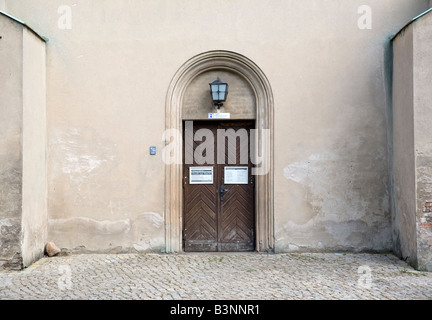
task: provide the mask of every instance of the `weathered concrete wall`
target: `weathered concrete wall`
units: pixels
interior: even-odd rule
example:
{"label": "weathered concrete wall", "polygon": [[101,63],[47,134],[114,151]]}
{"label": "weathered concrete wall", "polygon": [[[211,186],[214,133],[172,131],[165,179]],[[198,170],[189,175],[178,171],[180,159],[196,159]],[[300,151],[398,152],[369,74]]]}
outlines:
{"label": "weathered concrete wall", "polygon": [[0,111],[0,226],[0,265],[4,263],[11,263],[15,266],[21,266],[21,216],[22,194],[22,144],[21,140],[22,134],[22,55],[23,27],[0,13]]}
{"label": "weathered concrete wall", "polygon": [[23,149],[23,170],[22,209],[22,246],[23,263],[26,267],[44,255],[44,247],[47,242],[47,185],[46,162],[46,80],[45,71],[46,67],[45,42],[26,27],[23,31],[23,127],[22,145]]}
{"label": "weathered concrete wall", "polygon": [[[318,11],[301,12],[302,22],[298,32],[289,34],[293,49],[285,56],[289,67],[272,81],[277,103],[276,127],[279,132],[276,136],[275,177],[275,217],[276,239],[279,250],[369,250],[386,251],[392,248],[387,168],[388,164],[387,133],[385,73],[385,53],[389,35],[397,31],[402,24],[424,8],[424,2],[376,2],[372,5],[373,25],[371,30],[361,30],[348,23],[358,17],[350,7],[361,3],[345,2],[343,7],[336,1]],[[332,22],[321,20],[322,16],[333,17]],[[284,88],[287,92],[283,100],[279,94]]]}
{"label": "weathered concrete wall", "polygon": [[398,35],[396,39],[393,43],[394,54],[393,59],[394,63],[393,76],[393,165],[395,210],[392,223],[393,228],[394,252],[402,258],[410,262],[411,264],[416,265],[417,261],[416,228],[416,218],[415,214],[416,210],[416,187],[416,180],[414,138],[414,110],[413,55],[413,26],[411,25]]}
{"label": "weathered concrete wall", "polygon": [[[389,39],[405,22],[426,9],[429,0],[379,0],[370,4],[371,29],[360,27],[366,13],[361,0],[270,0],[245,0],[206,2],[191,0],[174,1],[166,0],[77,0],[65,8],[62,1],[38,0],[6,1],[9,11],[25,21],[49,38],[47,67],[48,141],[49,150],[48,181],[49,239],[64,247],[97,251],[164,250],[164,165],[160,152],[164,145],[161,138],[165,127],[164,109],[167,89],[173,76],[183,63],[197,54],[216,49],[228,50],[242,54],[256,63],[266,75],[272,87],[275,109],[274,208],[276,251],[305,250],[388,250],[392,248],[389,201],[386,98],[384,56]],[[149,145],[159,148],[156,157],[148,154]]]}
{"label": "weathered concrete wall", "polygon": [[1,112],[0,121],[0,266],[19,269],[32,263],[42,256],[46,240],[47,227],[46,188],[46,164],[45,153],[46,149],[45,54],[45,42],[31,30],[21,23],[10,17],[0,13],[0,108]]}
{"label": "weathered concrete wall", "polygon": [[417,208],[416,212],[417,222],[417,249],[418,269],[432,271],[432,138],[429,132],[430,122],[432,118],[432,85],[432,13],[428,13],[413,23],[414,31],[413,41],[414,55],[414,70],[413,74],[414,90],[414,125],[416,168],[416,202]]}
{"label": "weathered concrete wall", "polygon": [[432,271],[432,147],[432,141],[427,129],[432,115],[430,103],[432,99],[432,89],[430,85],[432,78],[432,71],[430,67],[432,63],[431,53],[432,49],[432,14],[429,12],[406,26],[395,38],[393,42],[394,50],[394,87],[393,91],[394,129],[394,154],[395,214],[394,228],[395,236],[395,251],[401,258],[405,259],[418,269]]}

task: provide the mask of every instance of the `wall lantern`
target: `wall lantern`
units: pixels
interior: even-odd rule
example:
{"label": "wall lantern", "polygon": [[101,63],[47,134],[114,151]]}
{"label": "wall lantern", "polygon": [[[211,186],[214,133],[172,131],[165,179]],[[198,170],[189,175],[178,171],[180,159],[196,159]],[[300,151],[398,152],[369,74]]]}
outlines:
{"label": "wall lantern", "polygon": [[219,109],[223,104],[226,100],[228,93],[228,84],[221,81],[218,76],[218,78],[208,85],[210,85],[211,94],[214,105]]}

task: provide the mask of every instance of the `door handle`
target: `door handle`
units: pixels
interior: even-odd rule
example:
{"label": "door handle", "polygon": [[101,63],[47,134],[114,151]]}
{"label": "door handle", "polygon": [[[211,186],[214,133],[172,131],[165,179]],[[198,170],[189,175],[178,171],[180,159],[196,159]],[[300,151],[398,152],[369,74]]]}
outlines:
{"label": "door handle", "polygon": [[220,200],[223,201],[224,192],[228,192],[228,189],[224,189],[224,185],[221,185],[220,190]]}

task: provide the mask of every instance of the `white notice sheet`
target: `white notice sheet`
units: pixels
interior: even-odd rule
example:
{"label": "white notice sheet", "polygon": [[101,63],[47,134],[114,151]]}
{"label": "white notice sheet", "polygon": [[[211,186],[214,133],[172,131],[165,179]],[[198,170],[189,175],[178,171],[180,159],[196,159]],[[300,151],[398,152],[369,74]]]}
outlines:
{"label": "white notice sheet", "polygon": [[189,184],[213,184],[213,167],[189,167]]}
{"label": "white notice sheet", "polygon": [[248,184],[248,167],[228,167],[228,166],[224,168],[224,183],[227,184]]}

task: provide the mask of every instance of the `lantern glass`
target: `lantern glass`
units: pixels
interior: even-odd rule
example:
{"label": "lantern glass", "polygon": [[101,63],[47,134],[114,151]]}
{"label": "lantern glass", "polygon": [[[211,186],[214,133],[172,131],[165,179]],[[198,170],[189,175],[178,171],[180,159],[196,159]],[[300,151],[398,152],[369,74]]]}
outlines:
{"label": "lantern glass", "polygon": [[228,90],[228,84],[223,82],[218,78],[216,80],[211,83],[210,84],[211,93],[212,99],[215,103],[220,103],[225,101],[227,96]]}

